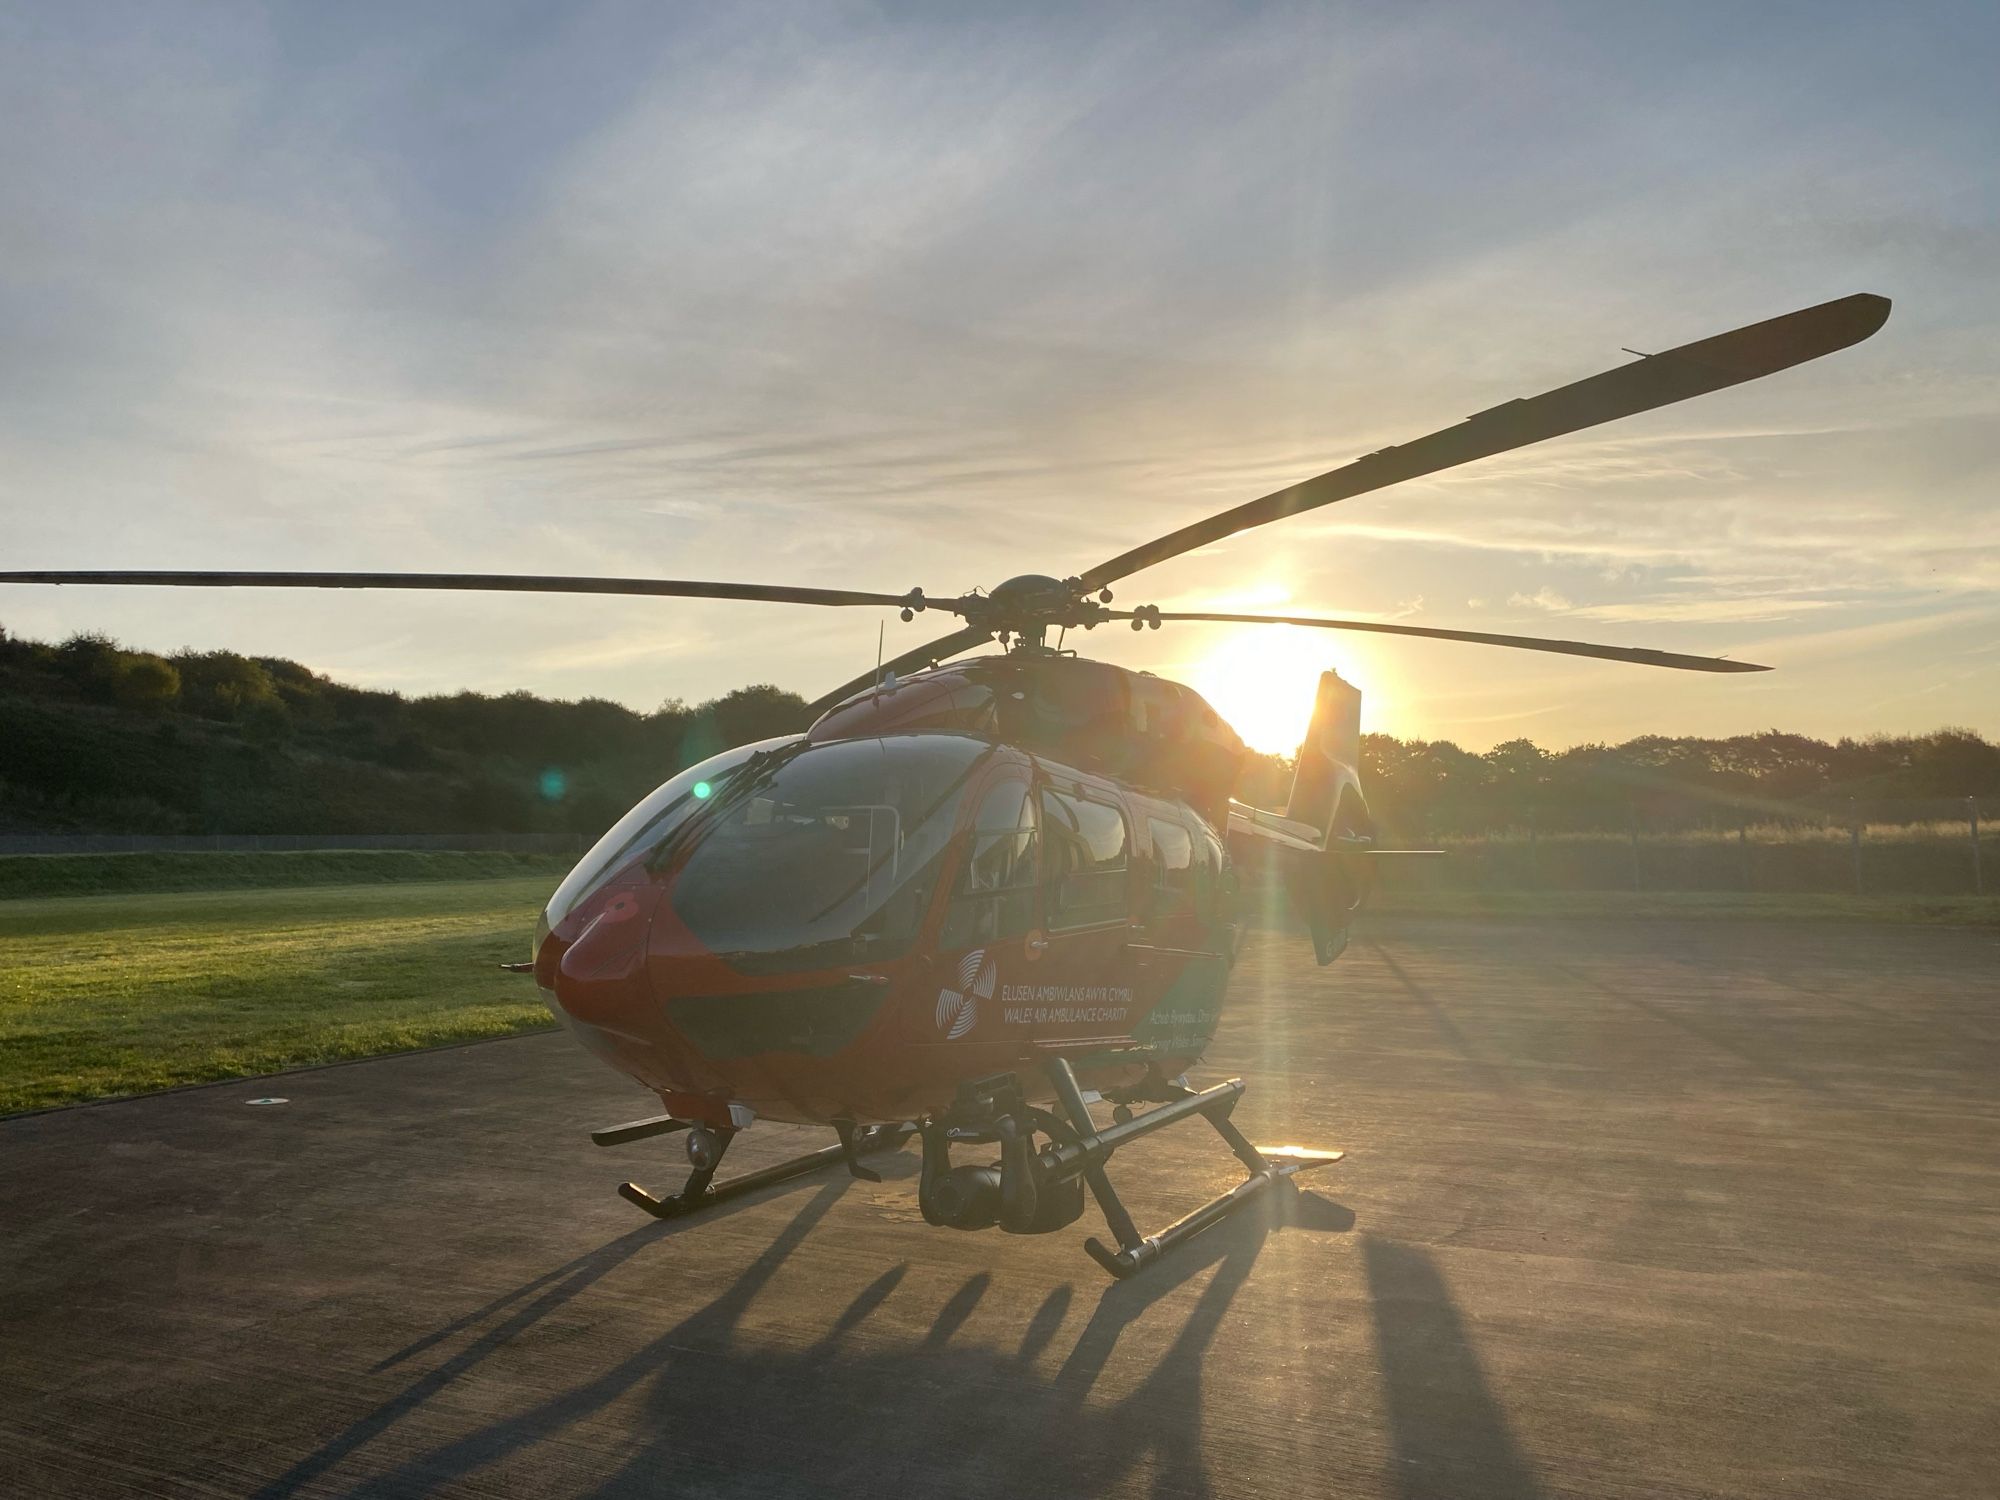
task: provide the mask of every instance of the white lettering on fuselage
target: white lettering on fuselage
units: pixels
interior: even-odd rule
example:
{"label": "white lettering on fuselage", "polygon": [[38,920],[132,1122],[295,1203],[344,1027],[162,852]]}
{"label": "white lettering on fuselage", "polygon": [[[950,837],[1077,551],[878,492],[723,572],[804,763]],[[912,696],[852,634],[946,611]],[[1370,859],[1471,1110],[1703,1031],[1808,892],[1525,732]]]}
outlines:
{"label": "white lettering on fuselage", "polygon": [[1114,1024],[1124,1022],[1132,1007],[1132,991],[1129,987],[1107,986],[1018,984],[1002,986],[1000,996],[1003,1023],[1018,1025],[1049,1024]]}

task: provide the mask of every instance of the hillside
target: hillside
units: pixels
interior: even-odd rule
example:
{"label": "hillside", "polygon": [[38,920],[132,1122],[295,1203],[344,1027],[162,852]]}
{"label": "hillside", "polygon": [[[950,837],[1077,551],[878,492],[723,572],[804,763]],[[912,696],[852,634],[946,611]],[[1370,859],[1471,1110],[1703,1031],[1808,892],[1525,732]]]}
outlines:
{"label": "hillside", "polygon": [[0,832],[268,833],[551,832],[593,837],[673,770],[724,747],[804,727],[804,700],[760,685],[693,707],[672,700],[646,715],[603,700],[549,701],[525,693],[414,698],[344,686],[288,660],[216,652],[156,656],[89,635],[52,645],[0,636]]}
{"label": "hillside", "polygon": [[[803,699],[761,684],[691,707],[674,698],[643,714],[605,700],[550,701],[525,693],[410,697],[345,686],[292,661],[215,652],[157,655],[86,634],[55,645],[0,635],[0,832],[235,833],[558,833],[592,838],[674,770],[725,747],[805,727]],[[1851,800],[1866,816],[1947,816],[1965,797],[2000,798],[2000,749],[1970,731],[1943,729],[1929,734],[1828,742],[1778,731],[1720,739],[1660,736],[1550,751],[1519,739],[1476,754],[1448,742],[1365,736],[1363,769],[1371,804],[1388,827],[1403,834],[1475,833],[1531,823],[1551,831],[1735,823],[1775,817],[1844,816]],[[1290,770],[1276,757],[1259,757],[1248,766],[1240,794],[1265,806],[1283,805]]]}

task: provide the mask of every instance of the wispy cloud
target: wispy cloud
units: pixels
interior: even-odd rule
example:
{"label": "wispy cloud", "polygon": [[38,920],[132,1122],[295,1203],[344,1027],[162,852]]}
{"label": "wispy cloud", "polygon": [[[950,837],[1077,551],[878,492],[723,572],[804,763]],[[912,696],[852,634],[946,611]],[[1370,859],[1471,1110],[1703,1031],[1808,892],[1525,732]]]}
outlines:
{"label": "wispy cloud", "polygon": [[1508,602],[1512,606],[1555,612],[1568,612],[1574,607],[1569,599],[1547,585],[1543,585],[1532,594],[1517,592],[1510,595]]}
{"label": "wispy cloud", "polygon": [[1696,598],[1688,599],[1654,599],[1584,606],[1569,611],[1576,617],[1595,620],[1638,622],[1717,623],[1734,624],[1786,620],[1815,611],[1835,607],[1835,601],[1815,599]]}
{"label": "wispy cloud", "polygon": [[[1812,28],[1705,4],[1622,14],[1597,28],[1459,4],[1397,12],[1006,9],[916,19],[808,4],[642,10],[593,3],[515,17],[454,6],[195,12],[97,5],[1,23],[0,290],[0,500],[16,565],[297,566],[637,573],[952,591],[1027,571],[1067,574],[1161,531],[1626,356],[1860,288],[1896,295],[1897,314],[1871,344],[1769,381],[1489,461],[1225,542],[1120,585],[1120,600],[1449,622],[1457,612],[1662,626],[1661,644],[1727,651],[1786,621],[1942,621],[1906,656],[1888,634],[1862,692],[1803,639],[1797,685],[1615,684],[1606,668],[1419,646],[1322,643],[1398,682],[1409,728],[1491,719],[1496,676],[1530,697],[1537,732],[1582,736],[1784,710],[1805,728],[1863,729],[1852,715],[1984,628],[1963,610],[2000,590],[2000,311],[1993,306],[1992,16],[1931,28],[1873,6],[1827,6]],[[730,604],[45,594],[0,595],[8,628],[276,650],[401,686],[515,685],[650,704],[767,677],[814,692],[873,654],[873,621]],[[1174,659],[1164,632],[1090,644],[1137,667]],[[1973,719],[2000,730],[2000,685],[1972,680]]]}

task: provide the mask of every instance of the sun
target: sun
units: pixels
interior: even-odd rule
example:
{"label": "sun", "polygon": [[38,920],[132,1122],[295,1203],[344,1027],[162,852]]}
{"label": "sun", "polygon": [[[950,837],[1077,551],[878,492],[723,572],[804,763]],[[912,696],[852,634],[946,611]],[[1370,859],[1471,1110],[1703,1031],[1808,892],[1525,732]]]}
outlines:
{"label": "sun", "polygon": [[1308,729],[1320,675],[1331,668],[1366,690],[1380,674],[1371,671],[1364,652],[1343,641],[1337,645],[1321,630],[1275,627],[1224,628],[1213,634],[1209,648],[1186,666],[1184,679],[1214,707],[1252,750],[1289,757],[1297,751]]}

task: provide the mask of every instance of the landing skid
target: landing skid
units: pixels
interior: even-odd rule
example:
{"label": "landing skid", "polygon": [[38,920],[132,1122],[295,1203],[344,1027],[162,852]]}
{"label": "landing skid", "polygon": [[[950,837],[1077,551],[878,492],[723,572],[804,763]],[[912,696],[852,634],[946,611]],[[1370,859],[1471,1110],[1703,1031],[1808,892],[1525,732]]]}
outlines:
{"label": "landing skid", "polygon": [[[1256,1146],[1228,1118],[1245,1087],[1238,1079],[1198,1092],[1182,1092],[1182,1097],[1097,1133],[1070,1065],[1060,1057],[1049,1060],[1047,1070],[1060,1102],[1080,1136],[1076,1149],[1088,1163],[1083,1175],[1120,1247],[1114,1251],[1094,1236],[1085,1241],[1086,1253],[1115,1278],[1125,1279],[1265,1194],[1279,1182],[1301,1171],[1337,1163],[1346,1153],[1293,1146]],[[1141,1235],[1101,1166],[1119,1143],[1174,1122],[1191,1114],[1200,1114],[1221,1137],[1250,1173],[1244,1181],[1152,1235]]]}
{"label": "landing skid", "polygon": [[[1067,1226],[1082,1213],[1084,1187],[1090,1189],[1117,1244],[1115,1249],[1092,1237],[1084,1248],[1111,1276],[1128,1277],[1269,1191],[1274,1185],[1300,1171],[1337,1162],[1345,1153],[1288,1146],[1261,1148],[1252,1144],[1228,1118],[1245,1087],[1241,1080],[1231,1080],[1198,1092],[1157,1079],[1143,1097],[1163,1102],[1137,1116],[1122,1102],[1109,1126],[1099,1130],[1069,1061],[1054,1053],[1041,1062],[1060,1114],[1027,1106],[1017,1077],[1004,1074],[966,1086],[951,1111],[923,1123],[924,1164],[919,1203],[928,1222],[966,1230],[996,1225],[1010,1233],[1044,1233]],[[1141,1234],[1105,1171],[1114,1151],[1141,1136],[1197,1115],[1206,1120],[1243,1164],[1249,1176],[1236,1187],[1155,1233]],[[954,1143],[998,1143],[1002,1160],[991,1166],[953,1166],[949,1154]]]}
{"label": "landing skid", "polygon": [[[710,1131],[718,1142],[708,1166],[695,1166],[681,1192],[662,1199],[629,1180],[618,1187],[619,1195],[654,1217],[663,1220],[683,1217],[750,1192],[844,1163],[855,1177],[879,1182],[880,1176],[859,1163],[859,1156],[898,1147],[913,1131],[907,1124],[860,1129],[840,1128],[841,1140],[833,1145],[717,1183],[712,1179],[734,1131]],[[593,1133],[597,1145],[613,1145],[687,1127],[685,1122],[666,1123],[670,1117],[661,1117]]]}
{"label": "landing skid", "polygon": [[[1045,1233],[1066,1227],[1080,1215],[1087,1186],[1116,1242],[1115,1249],[1093,1236],[1084,1249],[1112,1277],[1127,1278],[1267,1193],[1286,1177],[1343,1160],[1344,1152],[1252,1144],[1229,1119],[1245,1085],[1235,1078],[1199,1092],[1165,1083],[1146,1097],[1165,1101],[1137,1116],[1121,1105],[1113,1124],[1098,1130],[1072,1067],[1058,1054],[1042,1062],[1061,1114],[1026,1105],[1017,1078],[1006,1073],[965,1088],[953,1109],[918,1125],[838,1126],[838,1143],[719,1183],[712,1179],[735,1131],[659,1116],[593,1132],[593,1141],[607,1147],[686,1129],[692,1172],[679,1193],[661,1199],[628,1180],[617,1192],[658,1220],[684,1217],[741,1195],[843,1164],[856,1179],[882,1180],[860,1161],[864,1155],[895,1148],[920,1131],[925,1146],[918,1201],[928,1223],[967,1230],[997,1227],[1011,1233]],[[1234,1187],[1151,1235],[1141,1234],[1105,1172],[1114,1151],[1138,1138],[1196,1115],[1207,1121],[1242,1163],[1248,1175]],[[989,1166],[951,1165],[953,1145],[998,1144],[1002,1160]]]}

